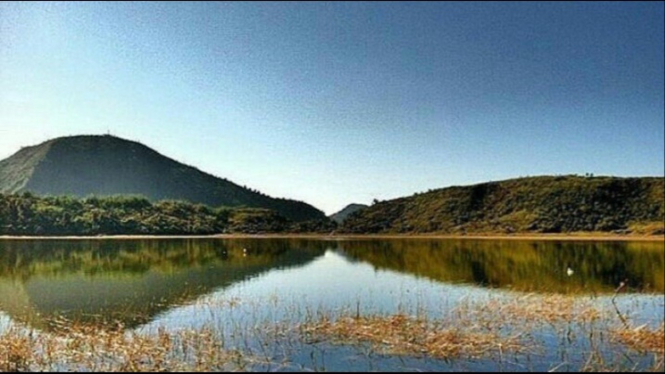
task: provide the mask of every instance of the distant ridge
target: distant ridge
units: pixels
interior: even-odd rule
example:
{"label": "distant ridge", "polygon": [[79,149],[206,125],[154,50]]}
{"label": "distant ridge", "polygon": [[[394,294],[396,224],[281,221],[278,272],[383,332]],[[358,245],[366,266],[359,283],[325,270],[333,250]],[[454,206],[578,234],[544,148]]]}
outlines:
{"label": "distant ridge", "polygon": [[351,233],[437,233],[450,234],[483,233],[546,233],[601,232],[658,234],[662,236],[665,216],[664,177],[639,177],[629,178],[568,176],[545,176],[522,178],[464,186],[449,187],[416,194],[412,196],[379,202],[348,217],[339,228],[338,232]]}
{"label": "distant ridge", "polygon": [[0,193],[15,193],[27,191],[40,195],[69,195],[79,197],[91,195],[103,196],[116,195],[142,195],[151,200],[182,200],[212,206],[268,208],[294,221],[325,219],[325,214],[311,205],[298,201],[271,197],[217,177],[171,159],[140,143],[108,135],[82,135],[52,139],[35,146],[25,147],[5,160],[0,161]]}
{"label": "distant ridge", "polygon": [[328,217],[339,224],[340,224],[350,215],[360,210],[364,209],[368,207],[367,205],[353,203],[348,205],[338,212],[333,214]]}

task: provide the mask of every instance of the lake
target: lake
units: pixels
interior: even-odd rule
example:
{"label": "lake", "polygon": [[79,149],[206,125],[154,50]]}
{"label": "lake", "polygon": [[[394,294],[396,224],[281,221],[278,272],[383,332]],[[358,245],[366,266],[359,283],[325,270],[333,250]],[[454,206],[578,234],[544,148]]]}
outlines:
{"label": "lake", "polygon": [[[627,344],[621,332],[661,331],[664,319],[665,246],[663,242],[434,239],[259,239],[0,240],[0,334],[29,335],[36,346],[53,337],[72,339],[72,325],[82,334],[98,335],[119,330],[127,336],[164,336],[192,331],[199,336],[211,336],[219,350],[234,352],[231,369],[252,370],[358,370],[385,371],[456,370],[564,371],[607,368],[633,370],[662,369],[662,351]],[[73,360],[54,357],[44,366],[50,370],[81,370]],[[93,357],[99,368],[123,361],[108,354]],[[184,349],[169,353],[170,360],[194,361]],[[440,332],[454,334],[457,345],[442,340]]]}

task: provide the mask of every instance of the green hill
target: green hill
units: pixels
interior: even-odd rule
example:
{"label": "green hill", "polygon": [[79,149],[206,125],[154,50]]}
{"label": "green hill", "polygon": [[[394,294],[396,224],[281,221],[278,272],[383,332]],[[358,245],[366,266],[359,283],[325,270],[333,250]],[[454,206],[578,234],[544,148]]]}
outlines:
{"label": "green hill", "polygon": [[546,233],[575,232],[585,231],[590,232],[636,232],[662,235],[665,213],[663,177],[622,178],[613,177],[549,176],[540,176],[485,183],[469,186],[444,188],[397,199],[379,202],[348,217],[338,230],[342,233],[440,233],[445,234],[535,232]]}
{"label": "green hill", "polygon": [[182,200],[214,207],[241,207],[270,209],[293,221],[325,219],[323,212],[306,203],[287,199],[274,198],[214,176],[166,157],[140,143],[106,135],[102,136],[77,136],[52,139],[36,146],[26,147],[10,157],[0,162],[0,192],[5,193],[31,192],[40,195],[66,195],[76,197],[122,195],[142,195],[151,200]]}

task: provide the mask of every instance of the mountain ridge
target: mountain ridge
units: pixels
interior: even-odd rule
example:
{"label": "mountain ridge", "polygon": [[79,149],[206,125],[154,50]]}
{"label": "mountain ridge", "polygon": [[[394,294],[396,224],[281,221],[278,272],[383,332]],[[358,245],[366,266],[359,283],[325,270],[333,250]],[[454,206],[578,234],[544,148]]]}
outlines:
{"label": "mountain ridge", "polygon": [[294,221],[302,221],[325,218],[325,214],[317,208],[301,201],[270,197],[257,191],[242,187],[224,178],[218,177],[172,159],[141,143],[109,135],[79,135],[51,139],[37,145],[23,148],[10,157],[0,161],[0,192],[9,193],[31,192],[40,195],[68,195],[73,197],[124,195],[141,195],[151,200],[181,200],[212,206],[262,208],[271,209]]}

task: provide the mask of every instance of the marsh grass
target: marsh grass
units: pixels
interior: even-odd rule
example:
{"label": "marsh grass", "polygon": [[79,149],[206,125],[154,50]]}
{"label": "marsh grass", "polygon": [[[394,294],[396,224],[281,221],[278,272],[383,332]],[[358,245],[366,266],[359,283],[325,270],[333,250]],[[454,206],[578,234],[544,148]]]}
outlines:
{"label": "marsh grass", "polygon": [[589,372],[612,372],[629,371],[633,372],[638,371],[661,372],[665,372],[665,324],[661,324],[658,328],[651,328],[646,325],[642,325],[634,328],[630,326],[623,325],[619,328],[613,328],[608,330],[611,340],[629,349],[637,352],[644,357],[651,357],[651,363],[643,367],[632,361],[629,356],[624,353],[616,356],[610,361],[604,359],[600,351],[592,351],[588,359],[580,369],[580,371]]}
{"label": "marsh grass", "polygon": [[553,294],[535,294],[531,293],[508,300],[491,300],[483,305],[471,304],[471,310],[467,313],[473,314],[477,318],[489,319],[501,324],[514,324],[521,323],[533,327],[532,324],[547,324],[552,325],[563,322],[568,323],[588,323],[610,317],[609,313],[594,305],[593,299],[585,299],[569,295]]}
{"label": "marsh grass", "polygon": [[[326,341],[339,345],[358,345],[369,344],[371,350],[389,355],[418,356],[447,360],[452,359],[458,360],[480,359],[490,361],[489,367],[507,362],[509,358],[520,357],[535,361],[553,359],[551,349],[556,349],[562,362],[550,361],[549,370],[556,371],[563,367],[568,370],[591,371],[633,371],[640,370],[663,371],[663,327],[653,330],[645,326],[635,329],[624,329],[623,320],[618,319],[611,306],[592,297],[586,298],[556,294],[524,294],[516,297],[490,299],[486,301],[474,301],[462,302],[439,318],[430,319],[419,313],[415,316],[402,313],[364,316],[348,312],[340,314],[322,314],[299,325],[298,330],[303,340],[313,344]],[[640,355],[654,353],[652,364],[645,364]],[[624,348],[634,349],[639,353],[636,360]],[[543,336],[549,336],[550,341],[556,341],[557,346],[553,347],[543,340]],[[605,336],[615,337],[612,341],[620,344],[611,346]]]}
{"label": "marsh grass", "polygon": [[[326,363],[322,361],[310,365],[301,361],[291,362],[300,353],[326,347],[329,361],[334,359],[334,346],[349,346],[381,355],[367,354],[367,360],[375,360],[382,356],[413,358],[425,357],[437,360],[464,362],[485,362],[488,369],[499,368],[511,358],[545,360],[551,371],[566,370],[595,371],[646,370],[663,371],[664,324],[654,329],[646,325],[635,328],[627,328],[608,305],[603,306],[594,299],[552,294],[522,294],[516,296],[461,302],[434,317],[422,309],[406,307],[393,313],[374,312],[361,309],[358,305],[335,310],[304,308],[276,297],[265,303],[234,298],[227,300],[200,300],[190,305],[205,316],[210,312],[211,323],[198,328],[166,328],[156,326],[143,332],[126,328],[119,323],[95,326],[86,325],[60,318],[50,321],[52,332],[28,329],[14,323],[0,335],[0,371],[221,371],[272,370],[326,370]],[[567,341],[560,362],[543,352],[549,349],[542,337],[543,330],[557,341]],[[629,350],[654,358],[651,364],[633,362],[627,354]],[[260,310],[285,308],[283,318],[265,314],[261,321]],[[239,312],[239,321],[227,321],[231,311]],[[574,352],[584,346],[585,352]],[[571,330],[578,336],[571,339]],[[630,322],[630,314],[626,313],[626,319]]]}
{"label": "marsh grass", "polygon": [[299,331],[305,340],[314,342],[327,339],[337,344],[351,344],[368,343],[385,354],[410,355],[426,355],[437,359],[462,358],[500,357],[506,354],[520,354],[535,353],[536,343],[531,334],[534,329],[541,328],[543,324],[554,326],[558,324],[584,324],[596,321],[609,314],[598,309],[589,302],[581,302],[574,297],[554,294],[546,295],[528,294],[520,297],[508,299],[494,299],[483,302],[470,302],[462,303],[441,318],[428,319],[423,312],[415,316],[403,314],[360,316],[348,312],[339,316],[321,315],[318,319],[305,322],[299,326]]}
{"label": "marsh grass", "polygon": [[26,332],[15,327],[10,329],[0,336],[0,371],[89,371],[213,371],[239,369],[243,367],[243,357],[237,350],[225,350],[216,333],[211,329],[186,330],[170,333],[161,328],[156,335],[142,335],[122,329],[112,331],[73,324],[56,334],[38,333],[33,330]]}
{"label": "marsh grass", "polygon": [[0,336],[0,371],[5,372],[27,371],[29,367],[30,363],[34,361],[33,354],[30,348],[30,341],[28,337],[18,333],[19,332],[13,329]]}
{"label": "marsh grass", "polygon": [[483,331],[482,326],[453,326],[443,324],[439,321],[432,322],[411,317],[401,314],[387,316],[347,317],[339,318],[333,321],[325,319],[312,323],[306,323],[300,326],[300,331],[306,339],[313,341],[324,338],[332,338],[334,342],[348,344],[369,343],[386,354],[409,355],[427,355],[434,358],[444,359],[462,356],[472,358],[482,357],[490,351],[503,352],[518,352],[526,350],[526,345],[522,343],[522,338],[519,334],[512,336],[502,336],[495,332]]}
{"label": "marsh grass", "polygon": [[614,338],[623,344],[638,351],[645,352],[658,353],[662,355],[665,354],[665,325],[661,324],[658,328],[653,329],[643,325],[633,328],[626,328],[612,331]]}

